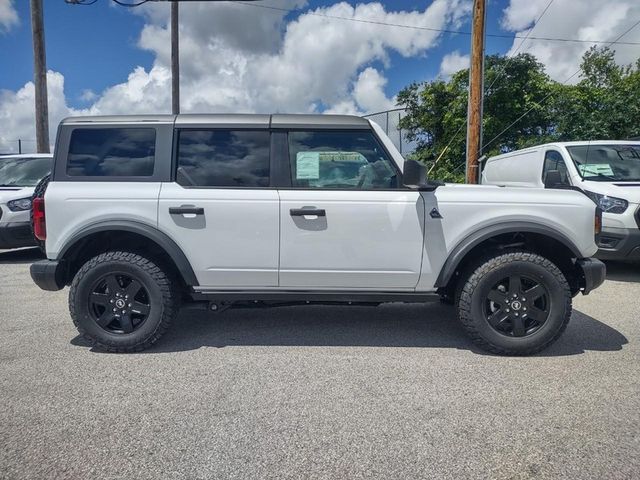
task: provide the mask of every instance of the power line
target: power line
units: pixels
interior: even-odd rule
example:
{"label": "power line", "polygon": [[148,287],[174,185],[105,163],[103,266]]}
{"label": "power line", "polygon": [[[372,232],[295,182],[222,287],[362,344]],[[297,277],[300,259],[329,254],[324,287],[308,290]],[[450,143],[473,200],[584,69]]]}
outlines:
{"label": "power line", "polygon": [[490,91],[493,86],[503,75],[506,71],[506,69],[511,62],[514,57],[520,49],[523,46],[527,39],[539,23],[542,18],[548,10],[552,4],[554,0],[550,0],[547,5],[542,12],[535,21],[531,29],[529,29],[526,36],[522,40],[516,49],[507,57],[507,61],[503,64],[502,68],[489,86],[485,91]]}
{"label": "power line", "polygon": [[[314,11],[305,11],[302,9],[290,9],[268,5],[264,5],[256,3],[246,3],[238,0],[237,4],[269,10],[288,13],[302,13],[309,15],[330,19],[393,27],[453,34],[470,36],[472,32],[448,29],[442,29],[429,27],[392,23],[365,19],[354,17],[344,17],[335,15],[325,14]],[[493,34],[486,34],[487,37],[513,39],[522,38],[532,40],[577,43],[604,44],[609,42],[602,40],[590,40],[550,37],[536,37],[530,36],[531,30],[527,35]],[[621,45],[640,45],[640,42],[614,42]]]}
{"label": "power line", "polygon": [[111,0],[115,3],[121,6],[128,7],[136,7],[142,5],[146,3],[151,0],[140,0],[139,2],[135,3],[131,3],[123,2],[119,0]]}
{"label": "power line", "polygon": [[[428,27],[370,20],[354,17],[345,17],[320,13],[315,11],[306,11],[300,8],[296,9],[290,9],[268,5],[238,1],[237,3],[246,6],[287,13],[300,13],[330,19],[360,23],[401,28],[446,33],[456,35],[465,35],[470,36],[472,32],[448,29],[443,29]],[[512,40],[521,38],[530,40],[572,43],[582,43],[599,44],[610,43],[604,40],[590,40],[554,37],[538,37],[530,36],[531,30],[526,35],[489,33],[485,35],[486,37],[510,39]],[[163,1],[174,1],[172,0],[139,0],[138,2],[128,3],[121,0],[112,0],[116,4],[126,7],[136,7],[152,1],[156,2]],[[66,3],[78,5],[92,5],[99,0],[65,0]],[[620,45],[640,45],[640,42],[614,42]],[[190,0],[174,0],[180,2],[192,1]],[[223,0],[211,0],[218,2]]]}
{"label": "power line", "polygon": [[[537,107],[538,107],[555,93],[552,89],[552,91],[539,101],[534,103],[536,104],[530,108],[487,143],[483,145],[482,150],[483,150],[490,145],[502,135],[506,132],[523,118]],[[640,24],[640,20],[638,20],[630,27],[621,34],[613,41],[608,44],[607,47],[613,45],[621,38],[631,31]],[[580,68],[576,71],[562,82],[561,81],[561,85],[564,85],[581,72]]]}

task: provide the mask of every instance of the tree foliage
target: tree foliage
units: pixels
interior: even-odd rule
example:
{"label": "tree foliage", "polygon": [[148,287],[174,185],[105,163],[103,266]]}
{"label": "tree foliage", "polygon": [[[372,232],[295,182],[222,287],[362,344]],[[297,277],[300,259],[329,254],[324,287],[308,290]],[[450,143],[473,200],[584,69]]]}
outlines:
{"label": "tree foliage", "polygon": [[[574,85],[564,85],[550,79],[541,63],[530,54],[520,54],[511,58],[498,55],[487,56],[485,60],[485,95],[483,121],[484,154],[489,155],[553,141],[608,139],[624,139],[640,134],[640,58],[633,67],[616,65],[613,50],[592,48],[582,57],[580,81]],[[409,85],[398,94],[398,104],[407,109],[407,115],[402,119],[401,127],[406,133],[407,139],[419,143],[413,157],[434,167],[430,177],[448,181],[463,181],[464,175],[466,140],[466,117],[468,97],[468,69],[459,71],[446,81],[442,79]]]}

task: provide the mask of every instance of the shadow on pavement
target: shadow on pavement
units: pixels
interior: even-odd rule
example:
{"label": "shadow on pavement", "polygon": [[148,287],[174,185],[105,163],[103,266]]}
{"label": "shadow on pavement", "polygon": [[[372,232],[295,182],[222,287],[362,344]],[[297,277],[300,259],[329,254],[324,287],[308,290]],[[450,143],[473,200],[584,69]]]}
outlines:
{"label": "shadow on pavement", "polygon": [[626,282],[640,282],[640,263],[634,263],[614,262],[608,261],[606,264],[607,274],[606,276],[607,280]]}
{"label": "shadow on pavement", "polygon": [[[211,314],[203,312],[183,311],[173,326],[154,347],[142,353],[161,353],[186,351],[207,347],[221,348],[230,346],[379,347],[451,348],[469,350],[479,354],[487,354],[471,342],[456,319],[454,308],[437,303],[421,305],[407,305],[397,304],[375,307],[307,306],[264,309],[232,309],[220,314]],[[561,356],[581,354],[587,351],[619,351],[628,341],[623,335],[612,327],[576,310],[566,331],[556,343],[538,356]],[[82,346],[88,346],[80,337],[76,337],[71,344]]]}
{"label": "shadow on pavement", "polygon": [[45,258],[43,254],[39,248],[36,247],[32,248],[27,248],[12,250],[0,250],[0,264],[29,264],[42,259]]}

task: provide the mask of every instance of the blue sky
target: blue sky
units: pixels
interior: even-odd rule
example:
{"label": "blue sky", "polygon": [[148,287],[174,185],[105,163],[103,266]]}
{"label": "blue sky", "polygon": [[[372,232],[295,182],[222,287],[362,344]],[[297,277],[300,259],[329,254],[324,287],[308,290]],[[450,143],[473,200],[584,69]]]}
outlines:
{"label": "blue sky", "polygon": [[[470,13],[473,0],[344,0],[260,0],[262,5],[294,10],[290,13],[229,2],[185,2],[180,5],[181,77],[181,108],[183,112],[314,112],[363,114],[394,108],[398,92],[408,84],[443,77],[467,66],[470,36],[426,31],[426,27],[470,32]],[[68,115],[163,113],[171,111],[169,9],[167,2],[150,2],[134,9],[119,7],[109,0],[99,0],[92,6],[69,5],[62,0],[44,0],[47,51],[50,131],[55,132],[59,120]],[[640,0],[488,0],[486,53],[508,54],[521,45],[521,40],[494,37],[490,34],[530,36],[520,50],[535,55],[552,78],[562,81],[578,69],[582,54],[592,45],[591,40],[612,40],[640,19]],[[33,73],[29,7],[28,0],[0,0],[0,152],[16,149],[17,139],[35,139]],[[640,26],[629,32],[624,39],[636,45],[616,45],[616,60],[623,65],[636,61],[639,55]],[[415,25],[421,29],[382,26],[375,22]],[[579,44],[540,39],[550,37],[582,40]],[[347,21],[326,16],[352,19]]]}
{"label": "blue sky", "polygon": [[[70,106],[78,108],[86,106],[87,102],[81,99],[82,92],[87,89],[99,93],[109,86],[126,80],[128,74],[138,65],[150,69],[154,59],[153,54],[138,47],[137,42],[144,24],[144,18],[129,9],[117,6],[107,0],[100,0],[92,6],[67,5],[63,0],[45,0],[45,23],[48,68],[62,73],[65,78],[65,89]],[[388,83],[385,88],[386,94],[391,97],[410,82],[434,78],[438,74],[442,57],[449,52],[457,50],[464,54],[469,51],[469,37],[464,35],[443,34],[439,44],[424,56],[406,58],[396,52],[390,52],[391,67],[387,69]],[[31,37],[28,2],[22,0],[14,3],[21,21],[19,26],[0,36],[0,65],[5,65],[0,83],[0,89],[17,90],[32,78],[33,73]],[[487,32],[511,33],[501,28],[499,20],[508,3],[504,0],[489,1],[487,16]],[[431,2],[412,0],[381,1],[390,9],[411,11],[424,9]],[[512,40],[488,38],[486,51],[504,53],[511,47]],[[302,11],[338,3],[333,1],[312,0]],[[271,15],[259,9],[244,7],[250,15]],[[470,31],[470,25],[468,19],[460,26],[460,30]],[[295,18],[300,13],[294,13],[286,18]]]}

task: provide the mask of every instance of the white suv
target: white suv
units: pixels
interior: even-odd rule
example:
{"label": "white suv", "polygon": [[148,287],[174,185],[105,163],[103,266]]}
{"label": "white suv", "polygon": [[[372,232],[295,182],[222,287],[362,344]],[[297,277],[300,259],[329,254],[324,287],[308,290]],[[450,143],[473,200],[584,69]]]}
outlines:
{"label": "white suv", "polygon": [[43,198],[34,199],[34,231],[45,242],[48,259],[31,265],[32,279],[44,290],[58,290],[70,284],[70,313],[80,333],[100,349],[119,352],[137,351],[152,345],[166,330],[182,302],[194,302],[217,312],[233,306],[323,303],[378,304],[385,302],[424,302],[440,298],[457,305],[460,320],[477,344],[495,353],[529,354],[547,347],[562,334],[570,318],[572,296],[592,290],[604,282],[605,265],[588,257],[595,253],[600,218],[592,201],[574,191],[517,190],[469,185],[440,185],[427,182],[423,165],[403,159],[378,125],[360,117],[311,115],[166,115],[71,118],[64,120],[59,129],[53,175]]}
{"label": "white suv", "polygon": [[51,171],[53,155],[49,154],[0,155],[0,249],[9,249],[36,245],[36,240],[33,235],[30,222],[31,200],[35,186]]}

